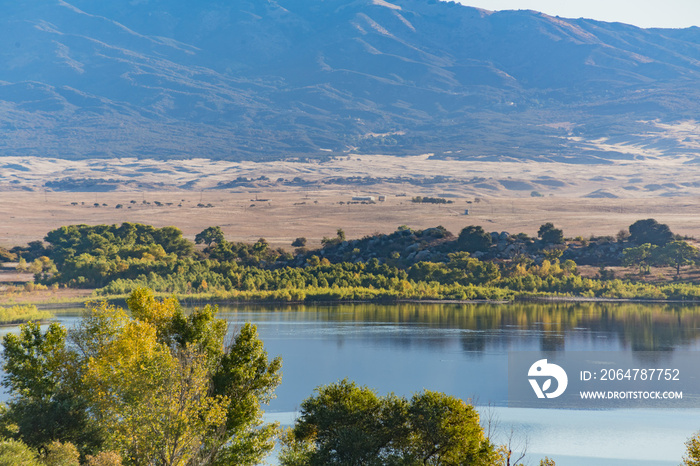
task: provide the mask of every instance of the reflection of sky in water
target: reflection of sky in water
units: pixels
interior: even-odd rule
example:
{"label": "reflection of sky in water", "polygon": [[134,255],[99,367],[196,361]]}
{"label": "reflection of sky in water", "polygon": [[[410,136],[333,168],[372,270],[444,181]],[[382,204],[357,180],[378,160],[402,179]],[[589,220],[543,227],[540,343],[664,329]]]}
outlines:
{"label": "reflection of sky in water", "polygon": [[452,328],[442,322],[427,322],[419,315],[412,321],[390,322],[367,322],[364,314],[354,317],[359,320],[349,321],[353,314],[340,310],[334,316],[325,306],[317,309],[307,307],[304,312],[293,310],[274,313],[265,310],[236,312],[222,309],[222,315],[235,326],[247,321],[256,322],[269,354],[283,356],[285,373],[294,375],[285,378],[269,410],[282,412],[293,410],[315,387],[346,378],[374,388],[380,393],[393,392],[407,395],[425,388],[441,391],[467,399],[504,406],[507,402],[507,351],[550,351],[575,350],[620,351],[625,347],[618,334],[578,326],[571,329],[548,330],[556,325],[534,322],[477,330],[470,328]]}
{"label": "reflection of sky in water", "polygon": [[[591,306],[563,305],[550,307],[539,305],[476,306],[422,305],[383,306],[362,304],[337,306],[233,307],[221,307],[220,317],[230,321],[232,330],[247,322],[256,323],[269,355],[283,357],[283,381],[268,409],[268,416],[289,423],[302,400],[312,394],[315,387],[346,378],[371,387],[381,394],[392,392],[408,396],[423,389],[437,390],[485,405],[492,404],[502,427],[514,426],[528,433],[532,465],[547,454],[563,465],[670,465],[679,463],[687,437],[700,428],[700,411],[639,410],[617,411],[577,411],[506,408],[508,351],[626,351],[682,348],[700,350],[700,310],[679,312],[671,307],[658,308],[626,305],[619,307],[607,305],[603,311]],[[75,321],[76,313],[60,311],[58,320],[70,328]],[[1,328],[0,335],[17,329]]]}

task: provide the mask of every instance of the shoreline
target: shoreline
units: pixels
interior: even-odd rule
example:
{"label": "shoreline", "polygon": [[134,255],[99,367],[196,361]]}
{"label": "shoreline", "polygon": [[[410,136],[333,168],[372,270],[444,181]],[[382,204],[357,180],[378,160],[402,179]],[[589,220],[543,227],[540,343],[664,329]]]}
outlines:
{"label": "shoreline", "polygon": [[[265,299],[255,300],[243,300],[197,297],[179,296],[175,294],[157,293],[158,297],[174,296],[183,304],[188,306],[223,305],[239,305],[246,306],[259,305],[264,306],[269,305],[273,306],[288,305],[326,305],[331,306],[349,304],[381,304],[385,305],[400,304],[474,304],[507,305],[521,303],[545,304],[576,303],[612,303],[665,304],[700,305],[700,300],[695,300],[628,298],[616,298],[561,296],[517,296],[512,300],[493,300],[477,299],[473,300],[435,299],[374,299],[346,300],[269,300]],[[106,301],[113,304],[125,305],[126,295],[106,296],[102,297],[76,298],[61,302],[47,302],[15,301],[13,305],[34,304],[38,309],[47,310],[56,310],[78,308],[82,308],[90,301]]]}

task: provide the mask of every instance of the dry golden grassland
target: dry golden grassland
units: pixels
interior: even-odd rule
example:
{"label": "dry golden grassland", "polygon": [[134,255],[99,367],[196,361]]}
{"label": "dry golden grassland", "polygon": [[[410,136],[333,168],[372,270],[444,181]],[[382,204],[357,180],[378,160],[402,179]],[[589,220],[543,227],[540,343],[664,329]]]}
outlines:
{"label": "dry golden grassland", "polygon": [[[612,235],[639,219],[652,217],[671,226],[675,233],[700,237],[700,168],[680,158],[673,161],[644,160],[607,165],[583,165],[525,162],[474,162],[431,160],[427,156],[405,157],[375,156],[350,156],[321,163],[283,162],[265,163],[194,160],[163,162],[131,159],[80,161],[6,157],[0,170],[0,245],[7,247],[41,239],[50,230],[67,224],[139,222],[157,226],[176,225],[190,238],[208,226],[220,225],[230,241],[253,241],[264,236],[273,246],[291,249],[290,244],[298,236],[308,237],[310,247],[318,246],[323,236],[335,236],[337,228],[343,228],[350,239],[378,232],[387,233],[404,224],[417,229],[441,225],[456,234],[466,225],[480,224],[488,231],[524,232],[534,236],[542,223],[551,222],[564,229],[566,236]],[[119,184],[114,192],[61,192],[45,186],[45,182],[69,179],[109,180]],[[412,204],[412,196],[442,196],[454,202],[448,205]],[[256,179],[263,175],[270,180],[222,189],[213,188],[241,177]],[[345,204],[357,195],[386,196],[386,201],[373,204]],[[374,177],[369,184],[329,184],[330,179],[348,179],[352,177]],[[305,180],[303,187],[276,182],[277,178]],[[425,182],[436,176],[446,177],[444,182]],[[530,197],[533,190],[544,197]]]}
{"label": "dry golden grassland", "polygon": [[[201,193],[183,192],[109,193],[34,193],[23,192],[1,193],[4,198],[0,205],[0,245],[7,247],[41,239],[50,230],[60,226],[79,223],[102,224],[137,222],[157,226],[176,225],[190,238],[209,226],[220,225],[229,241],[254,241],[263,236],[274,246],[290,248],[290,243],[298,236],[307,236],[310,246],[318,246],[323,236],[335,237],[337,228],[343,228],[350,239],[378,232],[389,233],[404,224],[417,229],[442,225],[456,234],[464,227],[471,224],[481,225],[488,231],[524,232],[535,236],[540,225],[549,221],[564,229],[566,236],[614,235],[638,219],[651,217],[670,225],[673,231],[685,235],[700,236],[700,198],[642,199],[588,199],[557,197],[533,198],[484,198],[476,204],[473,197],[452,198],[454,204],[440,205],[411,203],[411,192],[405,197],[397,197],[387,188],[376,187],[377,191],[386,193],[388,200],[374,204],[338,204],[350,200],[351,195],[338,190],[263,192],[257,194],[258,199],[268,199],[263,202],[255,200],[255,194],[214,191]],[[211,204],[209,208],[196,207],[198,203]],[[162,202],[162,207],[155,206],[154,201]],[[116,204],[122,204],[124,208],[116,209]],[[465,209],[469,209],[469,215],[464,215]]]}

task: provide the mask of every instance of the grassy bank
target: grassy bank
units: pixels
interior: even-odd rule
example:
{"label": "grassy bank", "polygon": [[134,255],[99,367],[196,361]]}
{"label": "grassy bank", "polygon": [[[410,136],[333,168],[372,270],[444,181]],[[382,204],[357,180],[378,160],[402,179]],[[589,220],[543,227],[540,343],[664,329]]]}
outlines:
{"label": "grassy bank", "polygon": [[10,307],[0,307],[0,325],[11,325],[29,322],[30,321],[40,321],[52,318],[54,316],[49,312],[40,310],[34,305],[18,305]]}
{"label": "grassy bank", "polygon": [[[624,280],[600,280],[575,278],[566,280],[546,280],[523,285],[511,283],[507,286],[503,283],[487,286],[414,282],[406,281],[399,287],[390,289],[358,286],[289,288],[270,290],[228,290],[216,289],[203,292],[183,292],[175,290],[161,290],[156,292],[159,297],[174,296],[184,302],[277,303],[310,302],[391,302],[408,301],[419,302],[480,301],[503,302],[523,300],[565,301],[576,300],[605,300],[664,301],[700,303],[700,285],[682,282],[657,284]],[[7,310],[18,308],[37,309],[33,304],[63,306],[73,304],[79,306],[90,300],[120,301],[128,297],[128,292],[112,292],[108,289],[83,290],[79,296],[68,289],[62,289],[47,296],[38,292],[24,292],[13,297],[14,303],[26,303],[26,306],[15,306]],[[35,320],[46,316],[39,314],[25,318]],[[10,319],[9,323],[18,322]],[[65,296],[60,293],[66,291]]]}
{"label": "grassy bank", "polygon": [[[159,292],[159,296],[175,296],[182,301],[247,302],[341,302],[364,301],[387,302],[410,301],[484,301],[503,302],[523,300],[569,301],[574,300],[605,300],[666,301],[700,303],[700,285],[681,283],[665,284],[661,285],[637,282],[628,282],[619,280],[607,281],[590,280],[590,287],[573,291],[543,290],[516,290],[492,286],[458,285],[448,285],[419,283],[404,290],[380,289],[362,287],[318,288],[270,290],[228,291],[223,290],[197,293]],[[97,299],[124,299],[128,294],[110,294],[96,290]]]}

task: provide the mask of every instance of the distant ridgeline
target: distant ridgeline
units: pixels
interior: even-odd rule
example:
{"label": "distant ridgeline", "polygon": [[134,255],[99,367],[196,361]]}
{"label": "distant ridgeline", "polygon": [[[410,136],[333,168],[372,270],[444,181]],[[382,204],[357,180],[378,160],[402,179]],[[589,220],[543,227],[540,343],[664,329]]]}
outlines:
{"label": "distant ridgeline", "polygon": [[[15,247],[6,254],[20,257],[20,267],[33,272],[38,285],[95,288],[100,295],[123,295],[139,287],[149,287],[159,292],[186,295],[194,294],[223,299],[300,301],[323,300],[471,299],[508,300],[524,296],[572,296],[618,298],[700,299],[700,286],[679,280],[686,268],[698,260],[698,250],[688,242],[675,236],[666,225],[648,219],[638,221],[613,237],[565,239],[562,231],[550,223],[542,225],[535,239],[524,234],[488,233],[479,226],[467,226],[456,237],[442,227],[414,230],[403,225],[393,232],[348,241],[342,228],[334,238],[323,238],[321,250],[306,250],[306,238],[297,238],[291,246],[297,246],[293,254],[282,249],[272,249],[263,237],[253,244],[229,242],[220,227],[209,227],[197,235],[194,243],[183,237],[181,231],[174,227],[157,228],[141,224],[65,226],[47,233],[44,242],[32,242],[29,247]],[[651,267],[673,267],[676,277],[673,282],[648,284]],[[577,263],[600,266],[596,278],[584,278],[579,273]],[[604,267],[620,265],[633,267],[626,280],[616,279],[614,272]]]}
{"label": "distant ridgeline", "polygon": [[[692,122],[700,113],[700,29],[642,29],[628,25],[581,19],[556,18],[532,11],[491,12],[439,0],[280,0],[194,1],[183,0],[116,2],[36,0],[6,6],[0,19],[4,66],[0,68],[0,123],[3,129],[0,151],[3,155],[74,158],[136,157],[253,160],[292,158],[322,159],[350,153],[404,155],[433,153],[434,157],[456,159],[564,161],[574,163],[610,163],[616,160],[632,160],[647,146],[646,157],[700,155],[697,136],[692,130],[672,131],[677,123]],[[88,186],[109,191],[113,183],[79,180],[53,181],[52,186],[63,189]]]}

